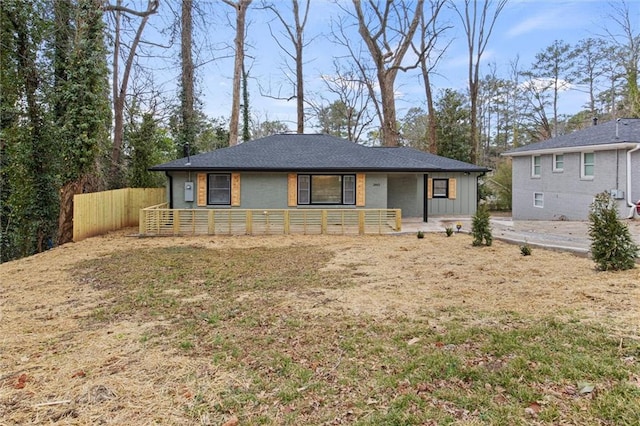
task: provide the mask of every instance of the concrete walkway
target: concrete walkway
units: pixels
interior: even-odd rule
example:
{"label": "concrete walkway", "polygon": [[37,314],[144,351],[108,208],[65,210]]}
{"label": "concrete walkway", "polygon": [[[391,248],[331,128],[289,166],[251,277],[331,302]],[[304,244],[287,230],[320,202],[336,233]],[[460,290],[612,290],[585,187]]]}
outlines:
{"label": "concrete walkway", "polygon": [[[495,239],[520,244],[526,243],[532,246],[588,254],[591,243],[588,233],[589,221],[514,221],[509,217],[493,216],[491,220],[492,234]],[[461,232],[469,233],[471,229],[471,217],[431,217],[427,223],[423,222],[420,218],[407,218],[402,221],[402,233],[415,233],[419,230],[426,232],[440,232],[444,233],[447,226],[452,226],[455,232],[457,222],[462,224]],[[640,244],[640,219],[632,220],[624,219],[636,243]]]}

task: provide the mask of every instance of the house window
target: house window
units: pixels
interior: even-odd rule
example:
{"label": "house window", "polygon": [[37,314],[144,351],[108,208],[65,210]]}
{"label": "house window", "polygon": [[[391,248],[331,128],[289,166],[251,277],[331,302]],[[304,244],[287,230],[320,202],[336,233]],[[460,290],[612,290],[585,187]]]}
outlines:
{"label": "house window", "polygon": [[231,205],[231,174],[208,174],[208,193],[207,204],[212,205]]}
{"label": "house window", "polygon": [[298,175],[298,204],[310,204],[310,175]]}
{"label": "house window", "polygon": [[543,193],[534,193],[534,207],[543,208],[544,206],[544,197]]}
{"label": "house window", "polygon": [[556,172],[562,172],[564,168],[564,158],[563,154],[554,154],[553,157],[553,171]]}
{"label": "house window", "polygon": [[355,204],[356,200],[356,175],[298,175],[298,204],[318,204],[351,205]]}
{"label": "house window", "polygon": [[588,153],[584,152],[581,156],[581,179],[593,179],[594,175],[595,163],[595,153],[592,152]]}
{"label": "house window", "polygon": [[450,181],[447,179],[433,179],[433,198],[448,198],[449,189],[448,185]]}
{"label": "house window", "polygon": [[532,156],[532,169],[531,174],[532,172],[532,177],[540,177],[541,171],[541,157],[539,156]]}

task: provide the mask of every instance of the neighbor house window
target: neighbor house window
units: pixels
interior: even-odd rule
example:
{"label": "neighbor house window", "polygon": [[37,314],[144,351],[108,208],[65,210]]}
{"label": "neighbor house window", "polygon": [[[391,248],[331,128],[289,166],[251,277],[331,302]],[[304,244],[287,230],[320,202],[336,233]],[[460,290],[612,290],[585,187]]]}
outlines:
{"label": "neighbor house window", "polygon": [[541,171],[541,156],[532,156],[532,172],[531,172],[533,177],[540,177]]}
{"label": "neighbor house window", "polygon": [[448,198],[449,187],[448,189],[449,179],[433,179],[433,198]]}
{"label": "neighbor house window", "polygon": [[212,205],[231,205],[231,174],[208,174],[208,193],[207,204]]}
{"label": "neighbor house window", "polygon": [[534,207],[543,208],[544,206],[544,197],[543,193],[534,193]]}
{"label": "neighbor house window", "polygon": [[593,179],[594,175],[595,163],[595,153],[591,152],[592,153],[582,153],[581,158],[581,178],[586,179]]}
{"label": "neighbor house window", "polygon": [[316,204],[353,205],[356,201],[356,175],[298,175],[298,204]]}
{"label": "neighbor house window", "polygon": [[563,154],[554,154],[553,157],[553,171],[556,172],[562,172],[564,168],[564,158]]}

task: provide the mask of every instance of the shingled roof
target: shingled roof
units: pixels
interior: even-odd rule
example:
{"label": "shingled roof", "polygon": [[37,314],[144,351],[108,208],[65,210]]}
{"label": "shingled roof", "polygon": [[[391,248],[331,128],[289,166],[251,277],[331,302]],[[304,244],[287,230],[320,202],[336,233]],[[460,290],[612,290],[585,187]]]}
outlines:
{"label": "shingled roof", "polygon": [[591,126],[584,129],[539,142],[527,145],[506,152],[502,155],[509,156],[515,156],[536,154],[558,152],[568,152],[577,151],[587,148],[596,150],[615,149],[619,147],[624,147],[628,144],[635,144],[640,143],[640,119],[623,118]]}
{"label": "shingled roof", "polygon": [[391,148],[369,147],[325,134],[277,134],[213,151],[179,159],[151,167],[151,171],[177,171],[181,170],[198,171],[312,171],[321,172],[344,171],[426,172],[446,171],[469,172],[487,172],[486,168],[426,153],[410,148]]}

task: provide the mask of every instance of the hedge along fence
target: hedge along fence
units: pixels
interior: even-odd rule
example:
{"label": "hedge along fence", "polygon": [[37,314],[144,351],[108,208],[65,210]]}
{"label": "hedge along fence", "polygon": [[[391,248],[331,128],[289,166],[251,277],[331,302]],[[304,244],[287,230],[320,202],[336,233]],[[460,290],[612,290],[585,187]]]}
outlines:
{"label": "hedge along fence", "polygon": [[166,200],[166,188],[124,188],[115,190],[74,195],[73,240],[77,242],[83,239],[115,230],[138,225],[140,215],[139,211],[143,208],[161,203]]}

